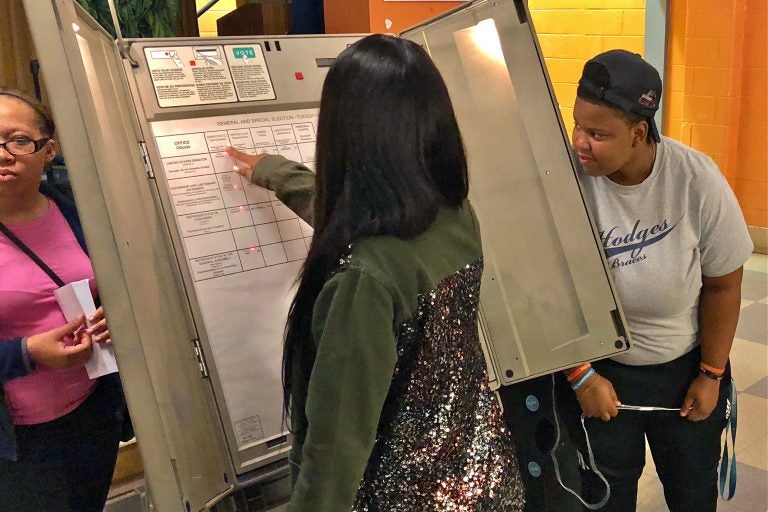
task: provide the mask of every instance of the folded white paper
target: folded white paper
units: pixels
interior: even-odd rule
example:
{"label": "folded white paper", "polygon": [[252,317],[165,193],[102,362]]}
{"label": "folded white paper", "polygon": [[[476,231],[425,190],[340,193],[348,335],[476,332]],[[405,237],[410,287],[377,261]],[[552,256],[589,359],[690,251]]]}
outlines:
{"label": "folded white paper", "polygon": [[[68,322],[81,315],[85,315],[87,326],[91,326],[88,320],[97,310],[89,286],[89,281],[85,279],[67,284],[55,290],[55,295],[62,311]],[[94,343],[92,355],[85,366],[90,380],[118,371],[116,360],[112,348],[106,345]]]}

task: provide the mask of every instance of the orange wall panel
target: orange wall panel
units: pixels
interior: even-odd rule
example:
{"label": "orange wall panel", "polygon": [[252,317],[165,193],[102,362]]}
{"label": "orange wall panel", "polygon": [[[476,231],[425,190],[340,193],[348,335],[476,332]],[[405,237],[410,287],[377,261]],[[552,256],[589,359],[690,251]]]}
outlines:
{"label": "orange wall panel", "polygon": [[388,2],[381,0],[370,0],[370,24],[372,32],[391,33],[399,33],[411,27],[459,6],[464,2],[458,1],[446,2],[448,1],[436,2],[424,1]]}
{"label": "orange wall panel", "polygon": [[669,100],[665,106],[665,115],[670,118],[674,120],[680,120],[683,118],[684,100],[684,96],[682,92],[672,92],[669,98]]}
{"label": "orange wall panel", "polygon": [[765,95],[761,97],[746,97],[742,99],[742,107],[741,120],[745,126],[754,126],[758,127],[768,119],[768,101]]}
{"label": "orange wall panel", "polygon": [[765,168],[768,157],[768,115],[766,111],[766,97],[768,93],[766,23],[768,16],[764,0],[735,0],[728,2],[717,0],[670,0],[667,63],[665,132],[713,157],[734,189],[748,223],[753,226],[768,228],[768,173]]}
{"label": "orange wall panel", "polygon": [[736,180],[735,190],[739,197],[740,203],[744,209],[759,211],[765,211],[765,204],[768,199],[768,190],[759,181]]}
{"label": "orange wall panel", "polygon": [[326,33],[333,34],[366,33],[370,32],[370,19],[369,0],[324,0],[324,9],[325,29]]}
{"label": "orange wall panel", "polygon": [[719,37],[729,38],[733,36],[734,32],[734,28],[732,24],[723,22],[732,18],[732,8],[720,8],[716,9],[704,8],[700,8],[691,11],[691,22],[690,32],[693,37],[711,37],[716,34]]}
{"label": "orange wall panel", "polygon": [[717,118],[717,103],[711,97],[705,96],[682,95],[682,116],[678,119],[684,119],[705,126],[714,125]]}
{"label": "orange wall panel", "polygon": [[746,223],[750,226],[757,226],[762,227],[768,225],[768,213],[764,210],[754,210],[742,208],[745,217]]}
{"label": "orange wall panel", "polygon": [[390,33],[397,34],[412,26],[450,10],[464,3],[463,1],[406,1],[402,2],[378,0],[324,0],[326,33]]}

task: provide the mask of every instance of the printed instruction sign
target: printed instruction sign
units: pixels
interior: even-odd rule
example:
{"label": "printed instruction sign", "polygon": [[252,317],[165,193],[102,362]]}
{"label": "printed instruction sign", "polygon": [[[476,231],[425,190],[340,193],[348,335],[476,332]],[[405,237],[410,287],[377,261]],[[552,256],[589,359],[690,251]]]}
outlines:
{"label": "printed instruction sign", "polygon": [[258,45],[228,45],[224,47],[229,64],[237,95],[240,101],[259,101],[276,99],[274,88],[267,68],[262,47]]}
{"label": "printed instruction sign", "polygon": [[314,169],[318,109],[297,110],[153,122],[151,127],[162,162],[161,179],[166,183],[184,253],[179,256],[187,262],[229,414],[234,437],[241,449],[283,433],[281,367],[283,332],[297,277],[308,250],[313,230],[270,191],[248,183],[234,171],[235,161],[223,151],[229,145],[250,154],[262,152],[281,155]]}
{"label": "printed instruction sign", "polygon": [[160,107],[173,107],[212,104],[270,100],[276,98],[274,88],[267,67],[263,51],[259,44],[224,45],[148,48],[144,49],[150,75]]}

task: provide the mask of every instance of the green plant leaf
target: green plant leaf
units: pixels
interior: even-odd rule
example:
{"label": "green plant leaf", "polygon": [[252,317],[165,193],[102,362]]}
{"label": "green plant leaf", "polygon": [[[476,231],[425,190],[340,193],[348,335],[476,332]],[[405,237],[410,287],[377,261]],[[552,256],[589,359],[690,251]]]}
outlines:
{"label": "green plant leaf", "polygon": [[[153,37],[169,37],[174,36],[174,29],[177,25],[177,19],[179,15],[179,7],[178,0],[115,0],[118,13],[118,17],[123,37],[130,38]],[[107,0],[77,0],[80,5],[103,27],[114,36],[116,36]]]}

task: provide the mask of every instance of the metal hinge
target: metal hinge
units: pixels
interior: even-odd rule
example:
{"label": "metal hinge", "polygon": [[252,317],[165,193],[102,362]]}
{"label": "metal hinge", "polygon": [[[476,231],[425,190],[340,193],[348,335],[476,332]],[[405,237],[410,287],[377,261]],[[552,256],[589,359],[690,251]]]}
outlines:
{"label": "metal hinge", "polygon": [[205,358],[199,339],[193,339],[192,341],[196,359],[197,359],[199,369],[203,378],[208,378],[209,375]]}
{"label": "metal hinge", "polygon": [[153,171],[150,159],[148,153],[146,143],[142,141],[139,142],[139,147],[142,160],[147,175],[149,179],[154,179],[155,175]]}

